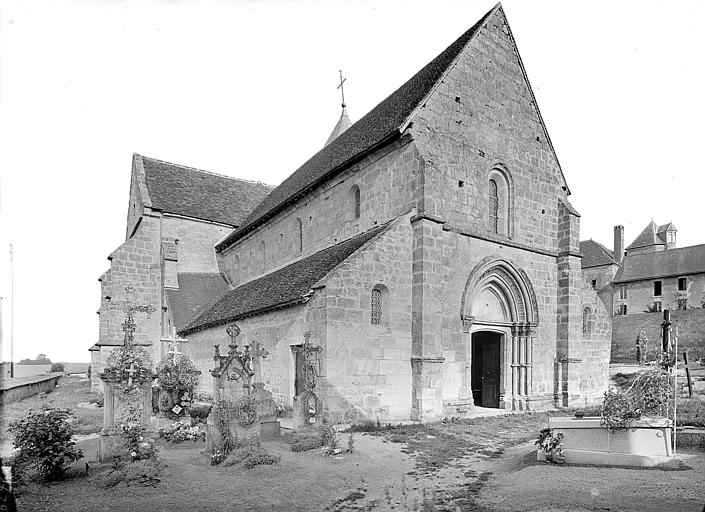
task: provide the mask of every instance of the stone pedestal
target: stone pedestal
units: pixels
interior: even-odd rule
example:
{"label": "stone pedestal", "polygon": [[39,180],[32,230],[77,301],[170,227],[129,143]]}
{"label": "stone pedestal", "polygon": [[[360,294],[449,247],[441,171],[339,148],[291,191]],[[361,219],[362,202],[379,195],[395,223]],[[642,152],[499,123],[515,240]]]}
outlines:
{"label": "stone pedestal", "polygon": [[118,455],[124,455],[126,451],[120,429],[120,425],[127,421],[132,411],[139,417],[145,431],[150,432],[151,406],[151,386],[145,385],[133,388],[126,393],[124,385],[104,382],[104,408],[103,428],[100,434],[98,456],[99,462],[108,462]]}

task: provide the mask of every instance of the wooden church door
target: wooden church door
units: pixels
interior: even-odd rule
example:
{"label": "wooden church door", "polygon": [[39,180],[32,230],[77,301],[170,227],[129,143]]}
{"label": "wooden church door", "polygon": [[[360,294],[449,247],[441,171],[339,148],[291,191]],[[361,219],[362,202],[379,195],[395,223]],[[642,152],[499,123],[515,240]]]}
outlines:
{"label": "wooden church door", "polygon": [[499,339],[498,341],[483,344],[481,357],[482,361],[482,407],[491,407],[495,408],[499,407],[499,386],[500,382],[499,355]]}

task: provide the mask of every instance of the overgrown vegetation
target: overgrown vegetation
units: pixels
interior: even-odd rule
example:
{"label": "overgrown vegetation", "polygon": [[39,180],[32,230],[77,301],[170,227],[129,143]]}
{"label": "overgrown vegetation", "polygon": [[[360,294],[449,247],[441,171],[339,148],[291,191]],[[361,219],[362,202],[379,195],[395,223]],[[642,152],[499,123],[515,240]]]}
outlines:
{"label": "overgrown vegetation", "polygon": [[309,434],[301,434],[295,437],[291,444],[291,452],[301,452],[319,448],[323,446],[323,440],[322,436],[318,433],[313,433]]}
{"label": "overgrown vegetation", "polygon": [[50,371],[53,372],[63,372],[65,368],[63,363],[53,363],[51,366]]}
{"label": "overgrown vegetation", "polygon": [[280,462],[281,457],[270,454],[257,442],[235,449],[227,458],[223,464],[226,466],[239,466],[249,470],[258,465],[272,465]]}
{"label": "overgrown vegetation", "polygon": [[695,398],[685,398],[677,400],[677,426],[689,426],[705,428],[705,401]]}
{"label": "overgrown vegetation", "polygon": [[127,463],[117,460],[112,469],[106,473],[100,475],[96,480],[96,484],[102,488],[112,488],[122,484],[126,486],[131,486],[156,487],[161,480],[160,477],[164,464],[156,459],[150,460],[143,460]]}
{"label": "overgrown vegetation", "polygon": [[64,376],[59,380],[58,385],[51,393],[35,395],[24,399],[3,404],[0,416],[0,441],[11,441],[12,437],[7,432],[7,426],[11,422],[25,417],[29,409],[39,410],[47,408],[58,408],[71,410],[75,413],[71,419],[74,433],[78,435],[94,433],[100,431],[103,421],[103,411],[98,409],[78,407],[79,402],[87,402],[96,398],[96,394],[90,392],[90,383],[77,377]]}
{"label": "overgrown vegetation", "polygon": [[51,408],[37,411],[30,410],[26,417],[12,422],[8,429],[14,436],[14,445],[18,450],[15,460],[15,470],[18,475],[24,474],[27,469],[31,468],[50,481],[61,479],[68,468],[72,463],[83,457],[82,451],[76,447],[72,439],[74,432],[71,422],[73,414],[70,410],[56,408]]}

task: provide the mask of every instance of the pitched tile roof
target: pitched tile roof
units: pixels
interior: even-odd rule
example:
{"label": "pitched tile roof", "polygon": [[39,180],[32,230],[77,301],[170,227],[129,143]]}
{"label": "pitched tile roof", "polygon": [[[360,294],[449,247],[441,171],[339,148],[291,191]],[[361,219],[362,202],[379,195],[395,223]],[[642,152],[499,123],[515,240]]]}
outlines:
{"label": "pitched tile roof", "polygon": [[633,249],[655,245],[664,245],[666,240],[663,240],[657,235],[658,231],[658,227],[653,220],[652,220],[640,234],[626,249]]}
{"label": "pitched tile roof", "polygon": [[167,301],[167,306],[171,312],[174,323],[178,329],[184,326],[204,307],[229,290],[227,283],[219,273],[177,273],[179,289],[166,289]]}
{"label": "pitched tile roof", "polygon": [[229,235],[215,247],[220,251],[266,220],[307,190],[331,176],[363,154],[400,135],[400,130],[414,111],[431,91],[457,57],[493,12],[501,9],[502,5],[498,4],[439,55],[404,84],[329,144],[313,156],[269,194],[250,214],[240,228]]}
{"label": "pitched tile roof", "polygon": [[615,276],[613,283],[619,283],[673,276],[705,273],[705,244],[642,254],[628,254],[622,262],[622,266]]}
{"label": "pitched tile roof", "polygon": [[241,225],[247,216],[273,188],[266,184],[238,179],[142,156],[136,155],[142,159],[148,192],[154,208],[167,212],[235,226]]}
{"label": "pitched tile roof", "polygon": [[332,270],[370,240],[387,229],[391,224],[375,227],[375,228],[289,265],[262,277],[244,284],[230,291],[215,301],[194,318],[191,322],[178,332],[182,335],[220,325],[260,312],[305,301],[309,297],[312,287]]}
{"label": "pitched tile roof", "polygon": [[580,241],[580,251],[583,257],[581,263],[582,268],[587,268],[613,264],[617,264],[614,258],[613,252],[605,247],[601,244],[592,240]]}

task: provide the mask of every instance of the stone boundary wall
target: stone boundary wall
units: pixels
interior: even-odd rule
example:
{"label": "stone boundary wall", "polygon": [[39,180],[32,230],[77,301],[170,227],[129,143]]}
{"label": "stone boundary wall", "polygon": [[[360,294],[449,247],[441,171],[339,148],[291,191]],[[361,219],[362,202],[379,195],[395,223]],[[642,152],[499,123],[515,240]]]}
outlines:
{"label": "stone boundary wall", "polygon": [[52,391],[58,384],[58,380],[63,376],[63,372],[56,372],[54,373],[3,380],[0,384],[0,404],[3,404],[18,400],[44,392]]}
{"label": "stone boundary wall", "polygon": [[[636,354],[635,341],[640,330],[644,329],[648,339],[647,360],[653,360],[660,350],[661,338],[661,325],[663,321],[663,313],[640,313],[612,317],[612,336],[611,363],[636,363]],[[690,361],[694,361],[705,356],[705,308],[680,311],[671,311],[671,318],[674,328],[678,327],[679,334],[678,345],[680,359],[684,350],[688,351]]]}

